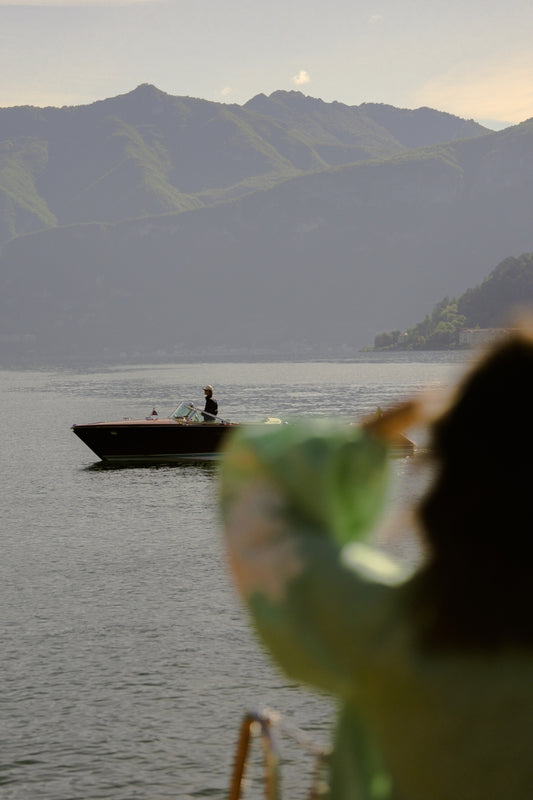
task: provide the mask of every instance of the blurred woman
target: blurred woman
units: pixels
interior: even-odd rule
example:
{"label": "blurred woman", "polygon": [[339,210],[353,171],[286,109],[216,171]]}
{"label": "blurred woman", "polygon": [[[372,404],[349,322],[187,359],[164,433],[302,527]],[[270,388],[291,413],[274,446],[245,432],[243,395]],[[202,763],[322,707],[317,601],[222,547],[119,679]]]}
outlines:
{"label": "blurred woman", "polygon": [[435,464],[435,480],[418,507],[419,530],[427,551],[426,561],[414,574],[385,554],[361,542],[376,522],[384,504],[389,446],[398,432],[421,420],[424,408],[414,400],[367,424],[349,429],[316,423],[294,425],[258,434],[245,430],[230,440],[223,465],[221,499],[229,559],[236,584],[249,609],[261,639],[283,670],[292,678],[336,696],[339,709],[330,774],[331,800],[377,799],[398,800],[525,800],[533,795],[533,623],[532,560],[533,536],[529,503],[533,430],[529,417],[533,368],[533,337],[522,328],[495,345],[465,378],[449,408],[431,426],[431,451]]}

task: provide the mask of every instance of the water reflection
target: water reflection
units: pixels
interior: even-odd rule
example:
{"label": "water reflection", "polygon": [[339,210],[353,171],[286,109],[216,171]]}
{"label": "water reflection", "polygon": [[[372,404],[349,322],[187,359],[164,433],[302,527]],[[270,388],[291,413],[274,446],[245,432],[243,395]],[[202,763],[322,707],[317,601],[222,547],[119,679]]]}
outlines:
{"label": "water reflection", "polygon": [[123,461],[119,462],[99,461],[83,467],[83,471],[100,471],[127,470],[140,469],[148,471],[167,470],[170,468],[187,472],[191,474],[195,472],[205,475],[212,475],[216,472],[217,466],[217,462],[213,460],[198,461],[182,460],[184,461],[171,460],[154,463],[135,461]]}

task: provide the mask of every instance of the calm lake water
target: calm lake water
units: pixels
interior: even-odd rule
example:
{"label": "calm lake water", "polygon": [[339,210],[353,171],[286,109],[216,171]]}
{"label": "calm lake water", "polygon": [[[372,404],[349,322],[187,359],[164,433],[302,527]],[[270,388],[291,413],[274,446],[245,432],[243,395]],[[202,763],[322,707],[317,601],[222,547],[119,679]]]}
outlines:
{"label": "calm lake water", "polygon": [[[359,417],[427,388],[451,385],[465,358],[459,354],[392,355],[388,357],[361,354],[358,360],[341,362],[187,364],[106,368],[87,371],[0,371],[2,408],[0,610],[2,618],[0,660],[0,797],[27,800],[209,798],[226,798],[239,725],[246,710],[273,707],[317,742],[327,742],[334,711],[329,700],[294,686],[273,667],[257,643],[230,582],[225,563],[217,506],[217,466],[213,465],[105,469],[70,430],[71,423],[147,416],[155,405],[161,416],[183,399],[202,402],[202,385],[213,383],[221,414],[233,420],[322,414]],[[290,741],[283,744],[285,798],[306,797],[308,760]],[[392,507],[409,503],[419,490],[421,478],[413,459],[397,459],[393,465]],[[419,557],[407,535],[402,546],[406,559]],[[250,798],[260,796],[252,768]]]}

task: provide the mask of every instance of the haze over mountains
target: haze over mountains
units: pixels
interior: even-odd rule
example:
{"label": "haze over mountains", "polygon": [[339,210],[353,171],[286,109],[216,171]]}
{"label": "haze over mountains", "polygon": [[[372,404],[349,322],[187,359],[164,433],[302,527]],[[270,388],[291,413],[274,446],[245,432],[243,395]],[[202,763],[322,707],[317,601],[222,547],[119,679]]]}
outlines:
{"label": "haze over mountains", "polygon": [[476,123],[426,108],[413,111],[368,103],[352,107],[285,92],[256,96],[242,107],[168,95],[145,84],[130,93],[82,107],[0,109],[0,344],[6,357],[50,361],[81,357],[212,357],[228,355],[346,355],[372,342],[377,331],[409,327],[445,295],[460,294],[483,279],[502,258],[533,250],[533,119],[495,134]]}

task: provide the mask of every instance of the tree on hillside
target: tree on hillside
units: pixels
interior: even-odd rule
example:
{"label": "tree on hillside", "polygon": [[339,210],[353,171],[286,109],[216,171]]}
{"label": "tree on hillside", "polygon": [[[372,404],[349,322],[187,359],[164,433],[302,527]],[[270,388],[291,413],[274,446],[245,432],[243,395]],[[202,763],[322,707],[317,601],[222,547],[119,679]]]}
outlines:
{"label": "tree on hillside", "polygon": [[381,349],[387,349],[394,346],[398,344],[399,339],[401,335],[401,331],[397,330],[395,331],[382,333],[377,335],[375,339],[375,347]]}
{"label": "tree on hillside", "polygon": [[527,253],[515,258],[507,258],[494,269],[487,279],[475,288],[467,290],[458,302],[459,311],[468,319],[470,327],[493,327],[504,324],[506,319],[515,307],[533,302],[533,253]]}

